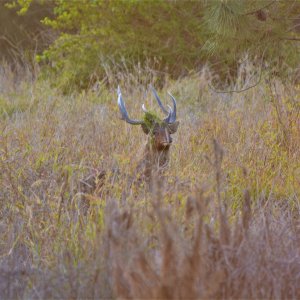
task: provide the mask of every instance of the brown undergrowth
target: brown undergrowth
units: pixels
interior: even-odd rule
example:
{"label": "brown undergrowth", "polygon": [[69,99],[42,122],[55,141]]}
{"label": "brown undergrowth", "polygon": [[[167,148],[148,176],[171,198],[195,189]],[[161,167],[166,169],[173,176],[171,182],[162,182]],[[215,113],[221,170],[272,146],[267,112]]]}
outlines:
{"label": "brown undergrowth", "polygon": [[205,197],[203,191],[196,190],[186,201],[184,218],[179,221],[172,212],[173,208],[166,206],[161,200],[163,196],[158,183],[153,197],[151,209],[145,214],[146,222],[157,224],[157,231],[145,237],[140,231],[141,225],[137,225],[134,209],[120,207],[116,201],[110,201],[106,211],[107,237],[109,248],[109,257],[113,291],[117,298],[124,299],[285,299],[296,299],[300,296],[298,287],[300,278],[300,221],[299,208],[292,211],[288,209],[276,207],[276,202],[271,199],[260,199],[254,205],[248,189],[244,191],[241,209],[233,214],[226,205],[226,200],[221,198],[221,167],[223,151],[216,141],[214,140],[216,192],[215,197]]}
{"label": "brown undergrowth", "polygon": [[171,217],[171,210],[166,208],[159,201],[153,202],[153,208],[147,217],[159,224],[159,232],[146,238],[141,235],[138,227],[134,221],[134,213],[129,210],[119,208],[115,202],[110,203],[107,223],[110,224],[108,231],[109,248],[113,290],[116,297],[122,299],[298,299],[299,297],[300,247],[299,214],[293,216],[290,211],[286,211],[278,218],[275,212],[277,208],[270,203],[264,204],[260,203],[251,208],[251,200],[248,191],[245,191],[243,210],[231,221],[224,206],[217,209],[211,216],[210,222],[206,220],[208,201],[199,193],[195,196],[189,198],[187,205],[186,218],[183,224]]}
{"label": "brown undergrowth", "polygon": [[[167,81],[159,94],[163,97],[169,89],[177,99],[179,127],[170,150],[170,164],[163,181],[154,182],[151,191],[140,182],[129,185],[144,148],[145,136],[140,128],[131,126],[119,119],[116,91],[100,85],[97,89],[67,96],[50,87],[47,81],[32,81],[1,75],[0,82],[0,230],[0,298],[8,299],[47,298],[72,299],[101,299],[120,298],[143,299],[274,298],[299,299],[300,270],[299,165],[300,158],[299,87],[275,80],[269,81],[262,80],[261,84],[240,94],[217,93],[210,88],[211,75],[206,71],[175,82]],[[157,106],[144,85],[128,83],[125,74],[121,84],[128,110],[133,118],[141,117],[140,104],[145,102],[149,108]],[[80,203],[80,181],[88,175],[103,170],[107,173],[100,191],[88,193],[88,211],[83,214]],[[242,88],[240,79],[235,88]],[[242,74],[252,73],[248,70]]]}

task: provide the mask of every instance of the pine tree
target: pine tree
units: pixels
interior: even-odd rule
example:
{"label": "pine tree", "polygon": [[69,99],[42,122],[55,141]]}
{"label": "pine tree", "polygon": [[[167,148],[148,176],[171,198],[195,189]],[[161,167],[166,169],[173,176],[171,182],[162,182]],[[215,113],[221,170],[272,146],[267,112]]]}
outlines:
{"label": "pine tree", "polygon": [[[250,59],[267,61],[270,64],[276,66],[278,72],[283,71],[284,67],[297,65],[299,62],[299,44],[300,40],[299,33],[296,29],[300,26],[300,1],[272,1],[261,0],[257,1],[237,0],[213,0],[207,2],[206,9],[203,22],[209,34],[209,38],[205,43],[203,49],[208,55],[213,57],[222,64],[222,57],[226,66],[235,65],[246,52],[250,57]],[[298,17],[298,24],[296,22]]]}

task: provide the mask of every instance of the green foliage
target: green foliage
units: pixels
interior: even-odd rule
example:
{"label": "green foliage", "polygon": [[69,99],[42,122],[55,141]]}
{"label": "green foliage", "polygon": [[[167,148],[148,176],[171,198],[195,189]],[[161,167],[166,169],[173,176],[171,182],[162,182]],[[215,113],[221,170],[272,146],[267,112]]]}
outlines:
{"label": "green foliage", "polygon": [[[37,65],[35,61],[35,55],[42,52],[44,50],[49,46],[50,41],[53,41],[52,35],[49,35],[49,29],[39,21],[47,15],[51,15],[51,2],[37,2],[31,3],[31,0],[19,0],[21,1],[10,2],[5,5],[5,1],[0,1],[0,60],[1,62],[5,61],[14,66],[14,70],[21,65],[24,66],[28,69],[34,69]],[[22,9],[18,11],[18,3],[22,3]]]}
{"label": "green foliage", "polygon": [[143,118],[145,125],[150,132],[154,132],[153,131],[155,124],[161,124],[162,122],[162,120],[153,112],[149,112],[149,111],[144,114],[144,118]]}
{"label": "green foliage", "polygon": [[[116,74],[120,71],[133,72],[134,66],[139,65],[143,69],[147,67],[158,71],[158,79],[170,74],[174,79],[186,74],[191,70],[197,70],[205,64],[210,64],[223,79],[237,74],[237,65],[247,52],[249,57],[260,64],[264,61],[272,73],[275,69],[277,75],[286,75],[283,71],[299,62],[299,35],[295,21],[300,13],[300,3],[296,1],[283,1],[257,0],[253,1],[237,0],[189,1],[140,1],[136,0],[126,1],[80,0],[82,1],[55,0],[54,18],[46,18],[41,22],[60,33],[58,39],[42,54],[37,57],[39,62],[49,62],[46,75],[53,74],[54,82],[66,92],[72,91],[77,88],[84,89],[107,77],[108,72]],[[30,4],[39,0],[24,0],[12,3],[20,5],[21,12],[30,10]]]}
{"label": "green foliage", "polygon": [[172,3],[161,1],[111,1],[107,2],[101,1],[81,1],[79,6],[77,2],[69,1],[63,1],[55,9],[56,18],[52,20],[46,18],[43,23],[63,32],[54,44],[37,59],[41,61],[50,61],[52,64],[50,69],[55,75],[60,74],[59,78],[57,83],[64,88],[71,89],[75,87],[86,88],[99,79],[104,78],[107,70],[120,71],[129,71],[133,65],[140,63],[142,68],[148,65],[156,69],[171,73],[176,77],[192,68],[197,60],[199,61],[199,51],[203,38],[199,21],[201,17],[203,4],[187,3],[180,2]]}
{"label": "green foliage", "polygon": [[252,58],[259,58],[276,64],[277,68],[285,64],[292,66],[299,61],[299,47],[295,46],[294,38],[298,36],[294,22],[300,14],[300,3],[296,1],[240,1],[230,0],[220,1],[217,0],[213,1],[209,1],[204,18],[205,23],[210,36],[204,47],[208,54],[214,56],[233,62],[240,58],[242,53],[248,52]]}
{"label": "green foliage", "polygon": [[26,14],[32,2],[32,0],[16,0],[18,1],[13,1],[6,4],[6,7],[12,9],[12,8],[21,7],[19,11],[18,12],[19,15],[23,15]]}

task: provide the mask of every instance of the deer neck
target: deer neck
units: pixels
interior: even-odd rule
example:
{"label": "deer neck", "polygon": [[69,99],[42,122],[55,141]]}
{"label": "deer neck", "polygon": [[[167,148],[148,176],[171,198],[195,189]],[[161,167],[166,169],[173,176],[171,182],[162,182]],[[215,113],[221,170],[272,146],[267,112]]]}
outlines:
{"label": "deer neck", "polygon": [[169,159],[169,147],[164,148],[162,149],[158,149],[155,144],[153,140],[150,138],[147,143],[145,147],[143,161],[142,160],[143,168],[143,174],[146,179],[150,179],[153,174],[161,174],[162,171],[167,167]]}

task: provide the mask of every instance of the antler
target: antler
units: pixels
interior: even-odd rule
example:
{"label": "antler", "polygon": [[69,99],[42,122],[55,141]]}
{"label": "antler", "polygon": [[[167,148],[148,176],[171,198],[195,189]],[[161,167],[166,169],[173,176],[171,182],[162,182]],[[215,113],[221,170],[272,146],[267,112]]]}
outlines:
{"label": "antler", "polygon": [[118,96],[118,105],[123,119],[128,123],[134,125],[140,125],[144,123],[145,122],[141,120],[137,120],[131,119],[129,118],[128,113],[126,109],[124,101],[123,102],[121,91],[119,85],[117,90]]}
{"label": "antler", "polygon": [[176,100],[172,94],[168,92],[168,93],[172,100],[173,104],[173,110],[168,104],[168,110],[163,106],[162,102],[159,97],[155,89],[154,89],[151,84],[150,87],[156,99],[158,104],[163,112],[168,115],[164,120],[165,122],[171,124],[169,123],[174,123],[176,120],[176,108],[177,108],[176,104]]}
{"label": "antler", "polygon": [[163,105],[156,91],[152,85],[150,85],[150,87],[158,103],[158,104],[163,112],[166,114],[169,114],[169,110],[166,109]]}
{"label": "antler", "polygon": [[176,100],[174,96],[169,92],[168,93],[172,100],[173,104],[173,109],[171,109],[171,113],[167,118],[166,122],[170,124],[170,123],[174,123],[176,121],[177,115],[177,109]]}
{"label": "antler", "polygon": [[[168,92],[169,96],[170,96],[173,103],[173,110],[168,104],[168,109],[165,108],[162,103],[155,89],[150,85],[150,87],[162,111],[166,114],[168,114],[166,118],[163,121],[169,124],[174,123],[176,120],[176,110],[177,112],[176,100],[172,94]],[[128,113],[126,109],[124,101],[123,102],[121,91],[119,85],[117,90],[118,96],[118,104],[120,111],[122,115],[122,119],[124,119],[127,123],[135,125],[140,125],[144,123],[144,121],[140,120],[134,120],[129,118]],[[146,113],[147,113],[147,108],[146,110],[144,103],[142,106],[142,110]]]}

